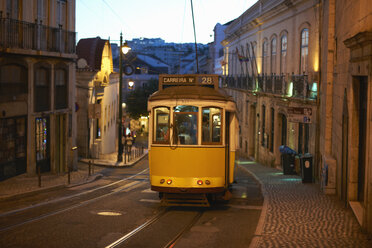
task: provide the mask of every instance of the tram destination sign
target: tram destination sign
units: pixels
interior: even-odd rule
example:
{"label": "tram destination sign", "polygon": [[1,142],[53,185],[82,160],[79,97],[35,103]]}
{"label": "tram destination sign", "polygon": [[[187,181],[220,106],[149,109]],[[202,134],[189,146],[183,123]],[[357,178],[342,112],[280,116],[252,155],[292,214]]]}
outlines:
{"label": "tram destination sign", "polygon": [[161,90],[166,87],[171,86],[208,86],[216,88],[218,88],[218,75],[210,74],[186,74],[182,75],[174,74],[176,75],[168,74],[160,74],[159,77],[159,90]]}

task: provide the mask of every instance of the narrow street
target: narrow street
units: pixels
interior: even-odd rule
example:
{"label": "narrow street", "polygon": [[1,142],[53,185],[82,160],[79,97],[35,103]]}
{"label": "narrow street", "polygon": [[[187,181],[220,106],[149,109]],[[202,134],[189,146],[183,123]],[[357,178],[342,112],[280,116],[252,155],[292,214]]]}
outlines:
{"label": "narrow street", "polygon": [[96,181],[79,186],[59,189],[41,194],[32,195],[19,199],[0,201],[0,247],[168,247],[172,244],[176,247],[248,247],[254,234],[260,216],[263,200],[259,185],[246,171],[237,166],[236,182],[233,186],[233,198],[227,203],[217,203],[209,208],[173,207],[162,207],[157,193],[151,191],[148,176],[148,160],[144,159],[131,168],[118,169],[108,168],[101,171],[103,177]]}

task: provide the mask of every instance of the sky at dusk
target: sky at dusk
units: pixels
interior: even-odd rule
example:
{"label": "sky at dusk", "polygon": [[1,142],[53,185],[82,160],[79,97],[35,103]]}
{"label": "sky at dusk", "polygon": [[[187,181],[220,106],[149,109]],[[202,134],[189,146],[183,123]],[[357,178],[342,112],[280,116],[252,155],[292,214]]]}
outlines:
{"label": "sky at dusk", "polygon": [[[76,0],[76,29],[78,40],[82,38],[87,38],[99,36],[104,39],[109,39],[114,43],[118,43],[121,31],[125,40],[130,40],[134,38],[161,38],[167,42],[185,43],[190,42],[194,42],[194,35],[190,0]],[[193,4],[195,21],[197,42],[206,44],[213,41],[213,28],[217,23],[224,24],[240,16],[246,10],[256,2],[256,0],[193,0]]]}

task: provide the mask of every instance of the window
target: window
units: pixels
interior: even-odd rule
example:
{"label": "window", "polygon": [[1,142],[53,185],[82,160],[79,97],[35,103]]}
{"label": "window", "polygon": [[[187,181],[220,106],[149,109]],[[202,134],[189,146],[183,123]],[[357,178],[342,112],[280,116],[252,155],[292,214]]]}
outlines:
{"label": "window", "polygon": [[36,67],[35,71],[34,90],[34,100],[35,104],[34,106],[35,112],[39,112],[46,111],[50,110],[50,69],[46,67],[42,66],[38,66],[40,67]]}
{"label": "window", "polygon": [[273,38],[271,41],[271,60],[270,65],[271,69],[271,73],[276,73],[276,53],[277,45],[276,38]]}
{"label": "window", "polygon": [[267,71],[266,64],[267,66],[268,47],[268,42],[266,40],[263,42],[262,53],[262,74],[265,74]]}
{"label": "window", "polygon": [[57,25],[63,25],[61,26],[65,29],[67,29],[66,20],[66,0],[57,0]]}
{"label": "window", "polygon": [[203,108],[202,111],[202,142],[203,144],[214,143],[221,143],[221,127],[222,123],[221,114],[221,109],[219,108],[207,107],[209,108]]}
{"label": "window", "polygon": [[7,12],[8,14],[9,12],[9,17],[13,19],[19,19],[19,0],[7,0],[7,6],[6,4]]}
{"label": "window", "polygon": [[284,34],[281,38],[281,46],[280,63],[280,72],[282,73],[286,73],[286,65],[287,49],[287,36],[285,35]]}
{"label": "window", "polygon": [[37,3],[37,16],[38,20],[40,20],[44,23],[42,24],[46,24],[45,22],[47,18],[46,19],[47,15],[47,1],[45,0],[38,0]]}
{"label": "window", "polygon": [[176,139],[173,141],[177,144],[196,145],[197,143],[197,120],[198,108],[194,106],[180,105],[175,107],[174,108],[174,138]]}
{"label": "window", "polygon": [[169,131],[170,117],[170,112],[169,108],[165,107],[159,107],[154,109],[154,130],[155,130],[153,139],[154,143],[169,143],[170,129]]}
{"label": "window", "polygon": [[14,64],[8,64],[0,67],[0,95],[15,95],[25,93],[27,93],[28,89],[27,90],[28,81],[27,77],[28,73],[27,69],[24,67],[20,65]]}
{"label": "window", "polygon": [[67,84],[67,71],[64,69],[56,69],[55,72],[55,88],[54,92],[55,92],[54,96],[55,104],[55,109],[63,109],[68,107],[68,103]]}
{"label": "window", "polygon": [[300,75],[301,73],[305,73],[307,72],[308,62],[308,53],[309,35],[309,30],[306,28],[302,30],[301,34],[301,38],[300,63]]}

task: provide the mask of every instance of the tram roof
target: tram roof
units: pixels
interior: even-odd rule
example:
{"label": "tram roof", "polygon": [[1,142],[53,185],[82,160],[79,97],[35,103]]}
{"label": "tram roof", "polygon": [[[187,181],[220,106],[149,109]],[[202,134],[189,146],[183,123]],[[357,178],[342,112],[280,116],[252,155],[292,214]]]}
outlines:
{"label": "tram roof", "polygon": [[225,90],[219,88],[217,89],[212,88],[208,87],[198,86],[172,86],[174,87],[169,87],[154,93],[149,97],[149,101],[153,101],[171,99],[187,99],[208,100],[231,101],[234,99],[226,93]]}

